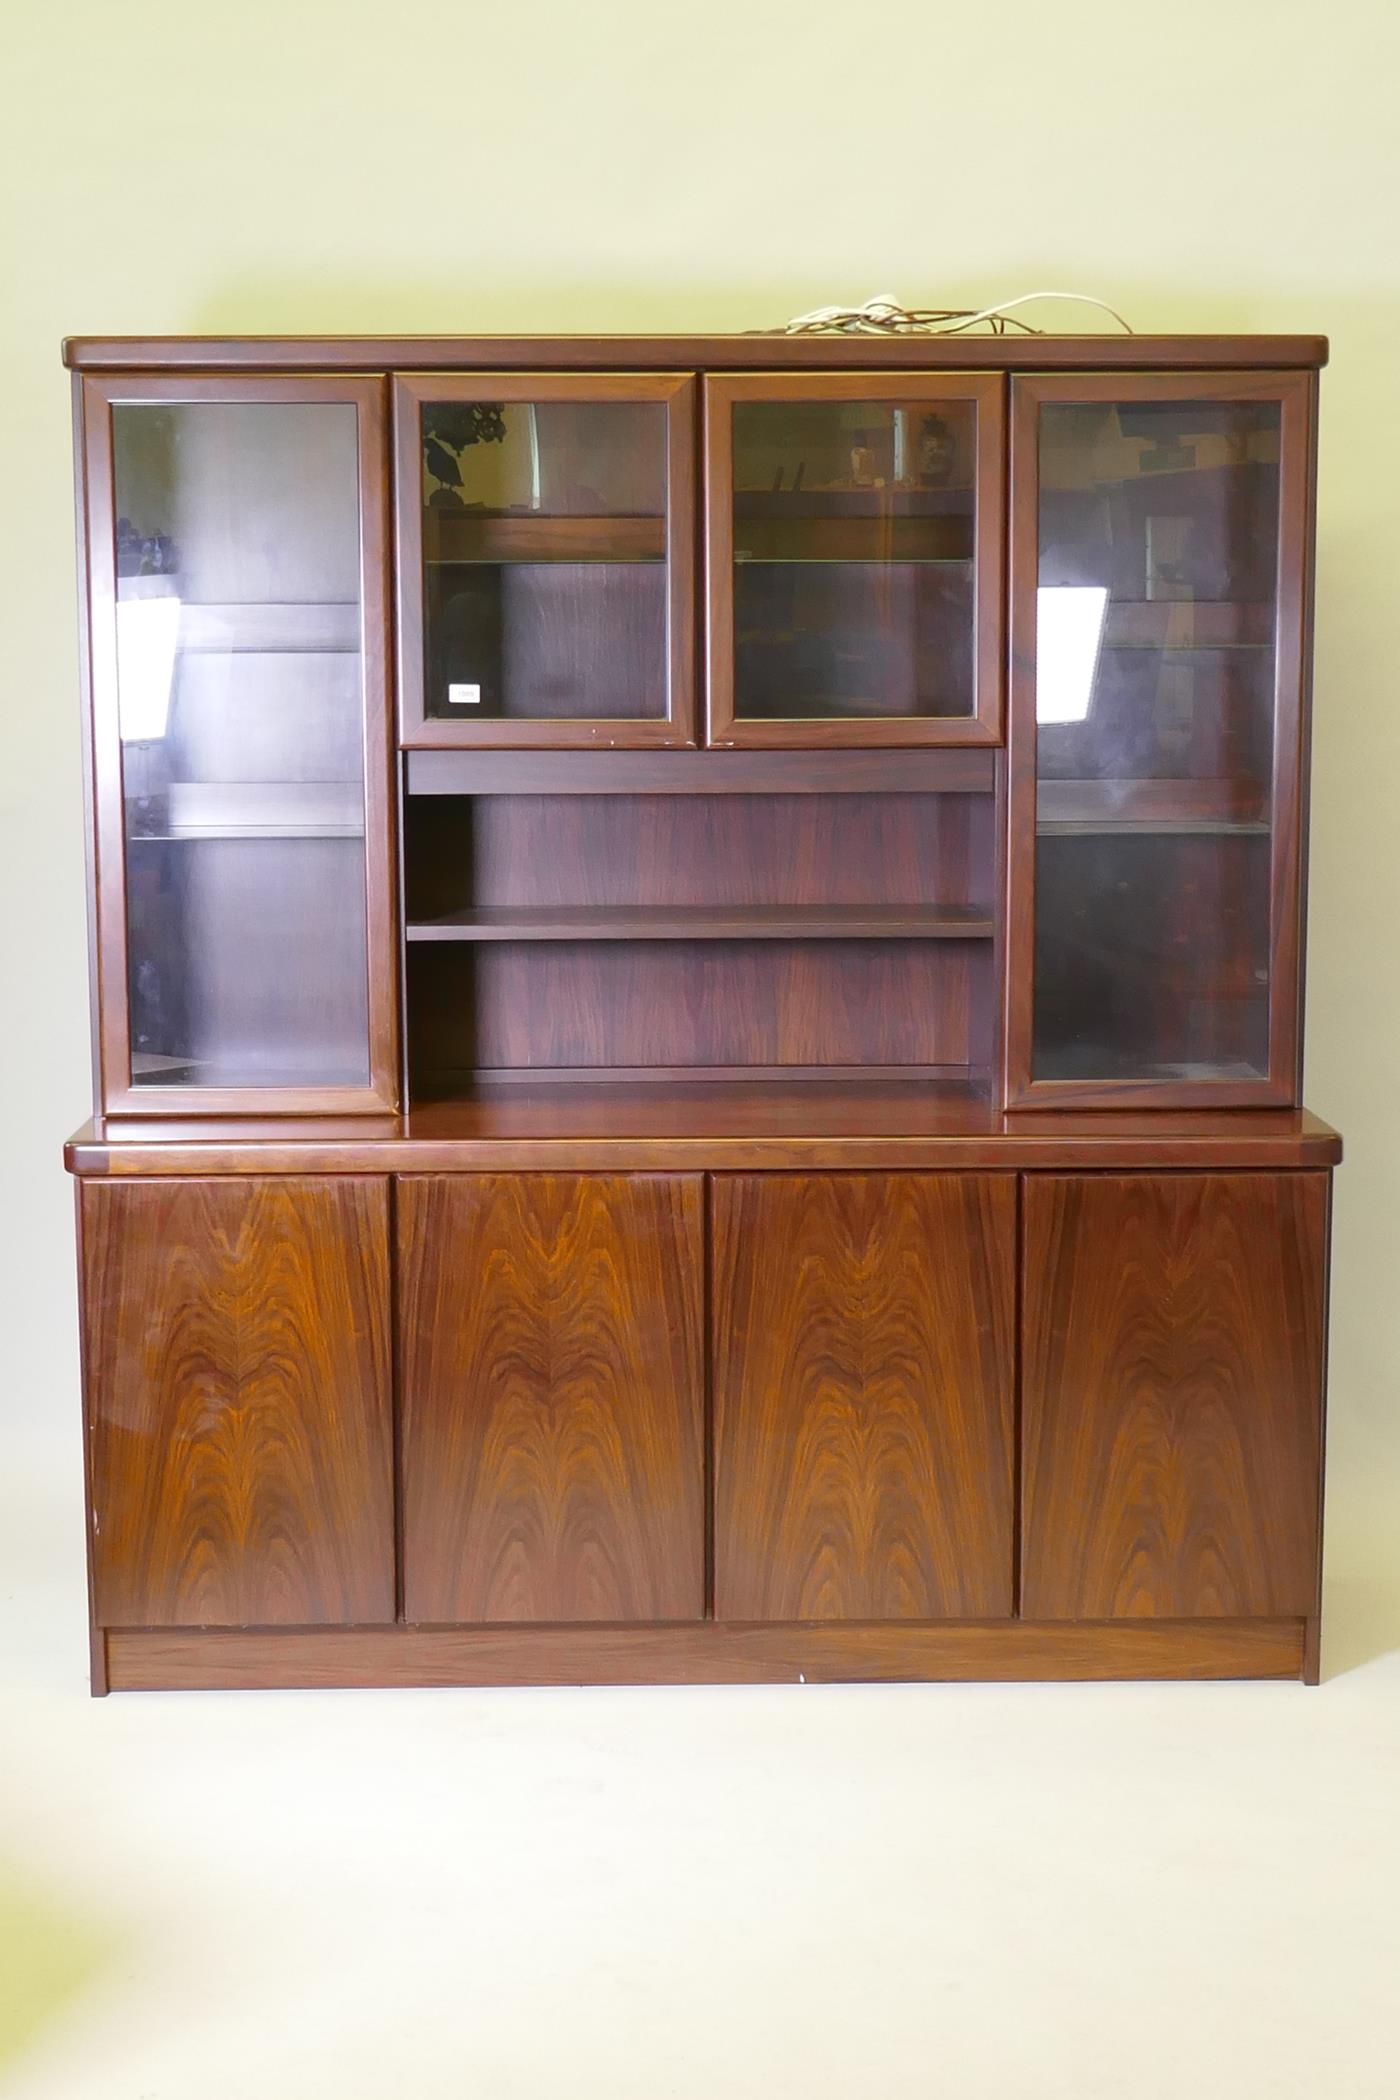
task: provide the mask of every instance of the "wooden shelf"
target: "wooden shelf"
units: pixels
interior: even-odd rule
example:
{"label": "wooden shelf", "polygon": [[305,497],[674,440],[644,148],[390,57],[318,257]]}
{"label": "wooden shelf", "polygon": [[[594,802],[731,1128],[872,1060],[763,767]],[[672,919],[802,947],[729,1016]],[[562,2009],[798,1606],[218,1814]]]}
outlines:
{"label": "wooden shelf", "polygon": [[1189,836],[1194,835],[1268,836],[1265,790],[1249,782],[1214,779],[1127,780],[1123,779],[1041,780],[1038,791],[1036,828],[1038,836],[1077,835]]}
{"label": "wooden shelf", "polygon": [[129,833],[130,842],[226,839],[277,839],[352,838],[364,836],[364,792],[358,782],[171,782],[165,791],[164,823],[156,829]]}
{"label": "wooden shelf", "polygon": [[406,925],[406,938],[411,942],[612,941],[837,939],[842,940],[991,940],[994,922],[989,909],[967,906],[776,906],[593,907],[589,908],[502,907],[469,909]]}
{"label": "wooden shelf", "polygon": [[975,496],[971,484],[931,489],[885,485],[881,487],[805,487],[799,490],[771,490],[737,489],[734,496],[734,516],[746,521],[752,519],[906,518],[923,520],[951,518],[965,524]]}
{"label": "wooden shelf", "polygon": [[1275,609],[1269,602],[1225,601],[1116,600],[1108,604],[1102,647],[1115,650],[1192,651],[1272,648],[1275,635]]}
{"label": "wooden shelf", "polygon": [[320,603],[182,603],[177,644],[181,653],[359,653],[361,646],[361,611],[357,601]]}
{"label": "wooden shelf", "polygon": [[490,515],[447,509],[429,509],[423,514],[424,560],[435,564],[561,561],[569,563],[663,561],[666,550],[666,524],[660,515]]}

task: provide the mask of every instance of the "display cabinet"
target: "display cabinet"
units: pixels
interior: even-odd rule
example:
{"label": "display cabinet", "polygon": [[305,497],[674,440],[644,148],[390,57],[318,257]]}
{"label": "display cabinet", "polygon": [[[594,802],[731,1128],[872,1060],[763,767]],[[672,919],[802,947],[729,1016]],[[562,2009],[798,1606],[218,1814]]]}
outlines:
{"label": "display cabinet", "polygon": [[1327,1271],[1335,1134],[1302,1107],[1300,1061],[1317,338],[727,338],[73,341],[92,875],[96,1115],[67,1149],[79,1200],[93,1686],[1317,1674]]}

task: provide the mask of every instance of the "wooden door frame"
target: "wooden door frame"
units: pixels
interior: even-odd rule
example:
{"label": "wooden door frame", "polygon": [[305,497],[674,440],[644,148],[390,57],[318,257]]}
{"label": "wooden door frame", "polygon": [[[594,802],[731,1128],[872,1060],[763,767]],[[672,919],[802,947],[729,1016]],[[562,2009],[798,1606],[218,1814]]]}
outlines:
{"label": "wooden door frame", "polygon": [[[406,748],[693,748],[695,744],[695,376],[691,373],[455,372],[393,376],[395,539],[400,743]],[[480,402],[658,403],[665,410],[667,480],[665,530],[668,712],[663,717],[625,718],[447,720],[427,715],[425,689],[420,413],[426,402]]]}
{"label": "wooden door frame", "polygon": [[[1006,375],[1001,372],[892,372],[874,369],[854,372],[708,373],[704,376],[707,719],[707,743],[720,748],[990,746],[1002,740],[1002,654],[999,638],[1003,615]],[[771,720],[739,718],[735,710],[733,590],[733,407],[740,402],[793,402],[870,400],[895,406],[971,403],[976,409],[974,587],[974,711],[967,717],[931,717]]]}
{"label": "wooden door frame", "polygon": [[[387,683],[389,616],[386,539],[387,467],[386,384],[381,377],[135,373],[82,379],[81,561],[84,579],[95,907],[93,926],[98,1100],[107,1114],[154,1116],[233,1113],[381,1113],[398,1108],[396,851]],[[357,411],[358,458],[368,1083],[362,1086],[259,1087],[137,1086],[132,1082],[127,951],[126,841],[117,663],[115,508],[112,411],[115,406],[201,402],[348,404]]]}
{"label": "wooden door frame", "polygon": [[[1038,374],[1012,379],[1010,427],[1009,705],[1008,728],[1009,809],[1005,890],[1007,910],[1003,1100],[1007,1110],[1044,1107],[1205,1108],[1296,1105],[1301,1099],[1302,982],[1313,549],[1310,517],[1315,483],[1316,372],[1271,370],[1254,372]],[[1277,401],[1280,409],[1279,529],[1270,804],[1270,991],[1267,1073],[1257,1079],[1161,1080],[1034,1079],[1032,1075],[1035,942],[1036,775],[1036,641],[1039,564],[1039,412],[1042,404],[1193,401]]]}

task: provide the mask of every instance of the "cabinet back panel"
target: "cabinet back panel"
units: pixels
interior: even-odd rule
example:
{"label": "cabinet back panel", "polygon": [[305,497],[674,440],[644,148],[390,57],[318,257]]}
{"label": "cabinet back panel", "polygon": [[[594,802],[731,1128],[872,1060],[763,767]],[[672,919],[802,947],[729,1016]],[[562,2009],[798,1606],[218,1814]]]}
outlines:
{"label": "cabinet back panel", "polygon": [[407,813],[409,916],[430,916],[465,907],[950,904],[985,905],[992,899],[992,799],[986,795],[873,794],[430,797],[411,800]]}
{"label": "cabinet back panel", "polygon": [[477,1069],[913,1065],[983,1065],[991,1053],[990,947],[973,941],[821,941],[494,942],[474,949],[447,944],[410,951],[410,1031],[417,1087],[429,1089]]}

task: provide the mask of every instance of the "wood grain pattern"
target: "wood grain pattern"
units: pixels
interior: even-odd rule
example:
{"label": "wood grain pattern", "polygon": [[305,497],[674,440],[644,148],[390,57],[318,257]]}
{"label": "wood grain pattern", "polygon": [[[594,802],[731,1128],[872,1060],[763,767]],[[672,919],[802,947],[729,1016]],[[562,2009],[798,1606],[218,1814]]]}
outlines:
{"label": "wood grain pattern", "polygon": [[704,1607],[701,1302],[703,1196],[701,1178],[563,1176],[408,1178],[399,1184],[404,1598],[408,1620],[434,1622],[660,1620],[699,1617]]}
{"label": "wood grain pattern", "polygon": [[1303,1621],[1286,1619],[1172,1622],[1133,1620],[1085,1625],[1009,1621],[762,1626],[717,1624],[539,1628],[414,1628],[258,1633],[112,1632],[107,1638],[112,1689],[485,1685],[678,1684],[935,1681],[1298,1679],[1303,1666]]}
{"label": "wood grain pattern", "polygon": [[1023,1187],[1023,1453],[1022,1610],[1032,1618],[1272,1616],[1315,1612],[1328,1179],[1321,1174],[1144,1176],[1033,1177]]}
{"label": "wood grain pattern", "polygon": [[301,1179],[82,1184],[83,1305],[96,1619],[105,1626],[317,1624],[393,1620],[394,1596],[389,1354],[388,1193],[385,1179]]}
{"label": "wood grain pattern", "polygon": [[1016,1192],[1011,1178],[898,1176],[721,1177],[714,1182],[712,1343],[715,1421],[715,1610],[724,1619],[913,1619],[992,1616],[1012,1610],[1013,1316]]}

